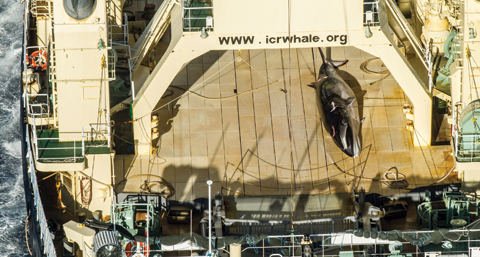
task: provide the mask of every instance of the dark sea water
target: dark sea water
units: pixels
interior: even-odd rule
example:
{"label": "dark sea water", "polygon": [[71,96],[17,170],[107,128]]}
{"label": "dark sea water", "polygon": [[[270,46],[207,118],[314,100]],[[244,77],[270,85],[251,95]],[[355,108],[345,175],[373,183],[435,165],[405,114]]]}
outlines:
{"label": "dark sea water", "polygon": [[20,63],[22,43],[23,15],[23,6],[16,0],[0,0],[0,256],[29,256],[25,239],[25,225],[26,211],[21,167],[20,128],[19,122],[20,110],[20,100],[19,90],[21,85],[20,68]]}

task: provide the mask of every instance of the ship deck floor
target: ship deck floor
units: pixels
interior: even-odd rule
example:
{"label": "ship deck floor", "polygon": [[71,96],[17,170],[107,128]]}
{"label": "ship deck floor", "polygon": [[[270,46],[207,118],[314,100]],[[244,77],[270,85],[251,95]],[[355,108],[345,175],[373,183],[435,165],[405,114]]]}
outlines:
{"label": "ship deck floor", "polygon": [[[274,50],[211,51],[185,65],[157,105],[159,107],[173,101],[158,111],[160,139],[154,144],[159,146],[158,153],[150,156],[119,155],[114,159],[118,181],[128,178],[117,191],[138,192],[140,184],[151,174],[150,181],[157,181],[159,176],[173,185],[176,191],[173,200],[190,201],[208,194],[206,180],[213,180],[212,193],[222,191],[224,195],[279,195],[339,193],[351,192],[353,187],[365,188],[367,192],[388,195],[401,193],[407,191],[388,188],[381,181],[384,173],[393,167],[406,176],[410,189],[431,184],[443,177],[454,166],[450,146],[413,147],[412,141],[414,136],[421,139],[422,135],[408,131],[405,127],[407,121],[402,110],[408,99],[391,75],[382,80],[384,75],[366,74],[360,70],[360,64],[374,56],[353,47],[331,48],[331,58],[335,60],[349,59],[348,64],[340,68],[340,74],[353,89],[358,98],[360,116],[365,117],[362,127],[363,151],[355,160],[343,154],[323,128],[317,108],[315,90],[307,85],[315,81],[315,74],[322,62],[319,53],[309,48]],[[441,118],[434,122],[436,141],[448,141],[450,131],[445,119]],[[382,70],[381,61],[372,61],[368,67],[372,70]],[[453,174],[441,183],[458,182]],[[207,99],[191,93],[187,89],[210,98],[224,98],[220,100]],[[159,187],[154,187],[153,191],[161,191]]]}

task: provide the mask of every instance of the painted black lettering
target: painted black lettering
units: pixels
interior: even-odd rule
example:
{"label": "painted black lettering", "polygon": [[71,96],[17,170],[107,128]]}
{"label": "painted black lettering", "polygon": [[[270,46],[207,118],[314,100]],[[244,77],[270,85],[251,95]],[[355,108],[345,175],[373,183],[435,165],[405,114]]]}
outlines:
{"label": "painted black lettering", "polygon": [[297,43],[297,39],[299,44],[301,42],[301,38],[300,37],[295,35],[294,38],[294,43]]}
{"label": "painted black lettering", "polygon": [[313,42],[318,42],[320,40],[319,36],[314,36],[313,38]]}
{"label": "painted black lettering", "polygon": [[336,42],[337,40],[338,37],[339,39],[339,35],[335,35],[334,41]]}
{"label": "painted black lettering", "polygon": [[242,42],[242,37],[231,37],[232,43],[234,46],[236,43],[241,44]]}
{"label": "painted black lettering", "polygon": [[277,38],[276,42],[279,43],[282,37],[277,37],[276,40]]}
{"label": "painted black lettering", "polygon": [[340,38],[340,43],[341,45],[345,45],[347,42],[347,35],[341,35]]}
{"label": "painted black lettering", "polygon": [[302,36],[302,43],[307,43],[308,41],[308,36]]}
{"label": "painted black lettering", "polygon": [[284,36],[283,38],[283,42],[285,43],[289,42],[287,43],[291,43],[293,38],[292,36],[288,37]]}
{"label": "painted black lettering", "polygon": [[328,35],[326,39],[327,39],[328,43],[329,42],[333,41],[333,36],[332,35]]}
{"label": "painted black lettering", "polygon": [[271,37],[270,39],[269,37],[269,42],[273,44],[275,44],[275,37]]}
{"label": "painted black lettering", "polygon": [[254,36],[243,36],[243,40],[244,44],[249,44],[247,43],[253,44],[254,40]]}
{"label": "painted black lettering", "polygon": [[268,43],[268,35],[267,35],[265,40],[266,42],[267,45]]}
{"label": "painted black lettering", "polygon": [[229,44],[230,38],[231,37],[219,37],[219,41],[222,46],[224,43],[227,45]]}

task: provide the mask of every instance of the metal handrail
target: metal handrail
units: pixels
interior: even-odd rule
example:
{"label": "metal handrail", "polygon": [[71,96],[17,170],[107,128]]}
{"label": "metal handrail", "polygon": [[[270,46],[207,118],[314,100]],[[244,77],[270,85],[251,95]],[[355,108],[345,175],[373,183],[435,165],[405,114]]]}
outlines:
{"label": "metal handrail", "polygon": [[[455,155],[458,161],[469,162],[480,162],[480,144],[479,142],[480,138],[480,134],[469,134],[463,135],[459,134],[455,129],[453,137],[454,137]],[[472,139],[464,142],[463,138]],[[465,146],[470,146],[469,148],[465,148]]]}
{"label": "metal handrail", "polygon": [[[186,7],[183,5],[182,17],[183,23],[183,29],[190,32],[192,31],[199,31],[203,28],[199,27],[196,27],[191,25],[191,20],[207,20],[208,17],[191,17],[191,11],[194,10],[213,10],[213,7],[209,6],[210,7]],[[185,21],[188,20],[188,26],[184,25],[186,24]],[[213,22],[213,13],[210,17],[212,20]],[[193,30],[192,29],[192,28],[196,28]],[[187,14],[188,12],[188,16]]]}
{"label": "metal handrail", "polygon": [[[364,21],[364,26],[380,26],[379,12],[379,8],[378,3],[379,5],[379,0],[376,0],[372,2],[364,2],[364,11],[363,15]],[[373,21],[369,22],[367,20],[367,15],[368,15],[371,14],[373,19]],[[369,10],[367,10],[365,9],[367,5],[371,5],[371,9]]]}
{"label": "metal handrail", "polygon": [[[82,127],[82,138],[87,139],[87,141],[90,137],[93,141],[98,141],[96,139],[98,135],[102,135],[107,138],[107,143],[105,144],[94,146],[88,146],[91,147],[97,147],[110,146],[111,140],[111,133],[110,124],[108,123],[103,123],[93,124],[93,123],[88,126]],[[91,132],[86,132],[85,129],[90,129]]]}
{"label": "metal handrail", "polygon": [[[39,0],[33,0],[31,4],[32,4],[32,7],[30,9],[32,16],[37,17],[40,15],[38,14],[51,18],[52,16],[52,12],[53,6],[50,6],[50,1],[41,1],[48,3],[48,6],[38,6],[38,4]],[[37,12],[40,10],[44,10],[47,12],[45,13],[41,13]]]}
{"label": "metal handrail", "polygon": [[[347,251],[358,257],[362,257],[366,256],[365,251],[358,251],[355,245],[372,245],[374,250],[380,245],[389,245],[396,241],[387,239],[385,240],[378,239],[357,237],[350,231],[345,232],[309,235],[311,241],[316,243],[315,252],[320,256],[337,257],[342,255],[338,253],[327,254],[327,251],[335,247],[342,251]],[[250,236],[246,235],[248,247],[242,248],[242,252],[249,250],[253,250],[261,256],[285,256],[278,254],[287,251],[294,254],[294,250],[289,249],[301,248],[306,244],[304,235],[271,235],[257,243],[248,243],[254,241]],[[471,239],[467,232],[466,239],[460,239],[456,242],[468,243],[470,249],[453,251],[456,253],[466,253],[466,256],[473,256],[470,252],[471,247],[469,243],[478,243],[480,240]],[[402,233],[410,235],[414,238],[420,238],[424,235],[428,235],[436,231],[402,231]],[[417,256],[424,256],[423,254],[419,255],[422,245],[408,242],[400,242],[400,244],[409,244],[415,246],[414,252],[402,252],[402,254],[409,254]],[[391,253],[374,252],[376,253],[371,255],[384,256],[390,256]],[[281,244],[277,244],[273,245],[269,244],[271,239],[275,239],[280,240]],[[464,230],[459,229],[449,231],[455,232],[460,235]],[[467,231],[473,231],[478,232],[478,229],[471,229]],[[362,243],[355,242],[362,239]],[[449,241],[445,239],[441,242]],[[312,246],[311,251],[315,250]],[[449,251],[451,255],[454,252]]]}
{"label": "metal handrail", "polygon": [[[43,160],[56,160],[73,159],[76,163],[77,159],[81,159],[84,158],[85,146],[84,142],[84,138],[40,138],[36,137],[36,146],[37,144],[36,150],[37,154],[36,156],[36,160],[42,161]],[[73,149],[73,157],[69,156],[65,157],[52,157],[48,158],[44,157],[40,158],[38,155],[38,151],[41,150],[45,151],[48,150],[69,150]],[[72,147],[38,147],[38,142],[40,141],[55,140],[61,140],[71,140],[72,143],[73,141],[74,146]],[[83,150],[82,151],[82,155],[77,157],[77,150],[80,150],[79,149]],[[83,142],[82,143],[81,147],[77,147],[77,142],[79,141]],[[33,133],[36,134],[36,132]]]}
{"label": "metal handrail", "polygon": [[[49,95],[47,94],[27,94],[27,97],[46,97],[47,101],[46,103],[28,103],[29,108],[28,111],[27,115],[34,117],[38,116],[43,117],[47,114],[47,118],[50,114],[50,105],[48,101],[49,97]],[[35,112],[34,108],[32,107],[37,107],[40,106],[40,113]],[[44,107],[46,107],[46,113],[43,112]]]}
{"label": "metal handrail", "polygon": [[[32,128],[33,142],[34,149],[35,153],[35,160],[37,161],[48,160],[62,160],[69,159],[73,158],[75,162],[79,159],[84,158],[85,148],[84,138],[38,138],[36,130],[36,123],[35,119],[33,119],[31,127]],[[74,153],[73,157],[69,156],[65,157],[59,157],[43,158],[45,157],[40,158],[39,155],[39,150],[47,151],[50,150],[60,150],[63,149],[68,150],[73,149]],[[39,141],[48,140],[61,140],[59,139],[66,140],[73,140],[74,147],[39,147],[38,143]],[[77,149],[81,149],[77,146],[77,141],[81,141],[80,140],[82,141],[81,147],[82,151],[82,155],[79,157],[77,157]]]}

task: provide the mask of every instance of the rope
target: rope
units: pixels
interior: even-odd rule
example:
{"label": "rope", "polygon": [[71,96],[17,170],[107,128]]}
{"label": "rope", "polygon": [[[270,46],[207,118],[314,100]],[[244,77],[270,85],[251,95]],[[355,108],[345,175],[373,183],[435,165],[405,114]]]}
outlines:
{"label": "rope", "polygon": [[[392,167],[386,172],[385,172],[383,176],[384,178],[382,182],[386,187],[393,189],[407,189],[409,185],[405,175],[401,173],[399,173],[397,167]],[[394,170],[396,171],[394,173],[393,169]]]}
{"label": "rope", "polygon": [[[379,56],[374,58],[372,58],[365,61],[360,65],[360,70],[366,74],[381,75],[385,75],[384,77],[378,80],[368,84],[368,85],[372,85],[383,80],[389,76],[390,76],[391,73],[390,72],[388,69],[383,71],[374,71],[367,68],[367,65],[372,61],[376,60],[380,60]],[[385,67],[383,64],[382,67]]]}
{"label": "rope", "polygon": [[[146,176],[149,177],[154,177],[159,179],[162,181],[157,181],[149,182],[147,183],[147,187],[151,192],[151,185],[148,184],[159,184],[164,185],[167,187],[167,191],[163,190],[165,191],[160,192],[160,194],[166,194],[165,198],[169,198],[173,196],[175,193],[175,188],[168,182],[160,176],[151,174],[138,174],[126,178],[120,182],[116,183],[115,188],[121,184],[127,182],[128,180],[133,178]],[[145,183],[140,186],[141,190],[143,185],[144,188]]]}
{"label": "rope", "polygon": [[26,240],[27,248],[29,252],[29,254],[33,256],[33,255],[30,249],[29,245],[28,234],[28,229],[27,231],[28,225],[28,220],[30,216],[31,215],[28,215],[25,221],[25,236]]}
{"label": "rope", "polygon": [[249,246],[249,247],[253,248],[256,254],[258,254],[258,249],[256,245],[254,236],[249,237],[251,236],[247,237],[246,236],[246,241]]}

